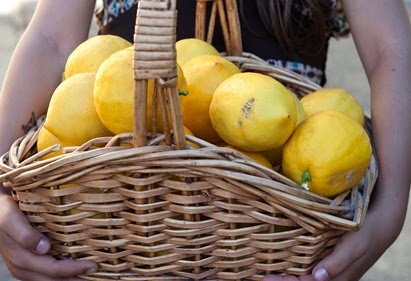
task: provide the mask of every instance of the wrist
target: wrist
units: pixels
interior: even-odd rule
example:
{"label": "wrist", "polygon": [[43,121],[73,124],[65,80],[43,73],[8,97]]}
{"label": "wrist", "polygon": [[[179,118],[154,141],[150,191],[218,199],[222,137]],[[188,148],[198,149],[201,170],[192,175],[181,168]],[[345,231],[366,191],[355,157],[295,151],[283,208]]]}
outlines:
{"label": "wrist", "polygon": [[374,225],[374,230],[383,232],[381,236],[384,241],[380,242],[388,245],[395,241],[400,233],[405,222],[407,211],[409,192],[404,193],[396,191],[394,186],[388,186],[379,181],[377,181],[370,203],[368,211],[364,219]]}

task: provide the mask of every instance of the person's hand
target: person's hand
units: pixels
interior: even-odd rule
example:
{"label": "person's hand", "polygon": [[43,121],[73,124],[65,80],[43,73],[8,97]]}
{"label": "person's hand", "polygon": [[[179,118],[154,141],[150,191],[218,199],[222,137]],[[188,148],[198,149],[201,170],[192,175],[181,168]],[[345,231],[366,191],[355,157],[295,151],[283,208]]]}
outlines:
{"label": "person's hand", "polygon": [[372,265],[379,257],[385,249],[382,245],[378,245],[380,242],[373,233],[373,227],[370,227],[371,223],[365,223],[359,232],[350,232],[343,235],[334,250],[332,254],[321,261],[315,266],[311,274],[313,275],[296,277],[292,276],[278,276],[270,275],[263,278],[263,281],[331,281],[351,281],[358,280]]}
{"label": "person's hand", "polygon": [[293,276],[287,276],[267,275],[261,281],[358,281],[373,265],[396,239],[400,233],[404,220],[406,207],[401,206],[401,204],[394,207],[388,208],[384,206],[390,199],[383,203],[384,199],[380,204],[376,204],[369,210],[361,227],[358,232],[346,232],[340,239],[331,255],[320,261],[313,269],[311,275],[297,277]]}
{"label": "person's hand", "polygon": [[8,269],[13,277],[20,280],[39,281],[76,281],[83,280],[75,276],[89,272],[95,272],[97,268],[93,262],[89,261],[58,260],[46,254],[50,248],[50,242],[44,235],[37,231],[32,227],[23,213],[18,208],[17,204],[10,196],[5,194],[0,191],[0,252]]}

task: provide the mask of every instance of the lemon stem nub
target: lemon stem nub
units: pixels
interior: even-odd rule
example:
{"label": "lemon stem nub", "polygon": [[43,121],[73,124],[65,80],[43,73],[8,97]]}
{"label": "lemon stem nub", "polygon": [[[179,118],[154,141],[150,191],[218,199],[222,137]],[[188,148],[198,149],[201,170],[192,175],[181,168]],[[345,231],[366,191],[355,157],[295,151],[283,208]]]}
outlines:
{"label": "lemon stem nub", "polygon": [[308,183],[310,180],[311,182],[311,175],[309,171],[304,171],[302,175],[301,182],[301,184],[302,188],[308,191],[309,190]]}
{"label": "lemon stem nub", "polygon": [[189,94],[187,90],[179,90],[178,93],[181,97],[181,94],[183,96],[187,96]]}

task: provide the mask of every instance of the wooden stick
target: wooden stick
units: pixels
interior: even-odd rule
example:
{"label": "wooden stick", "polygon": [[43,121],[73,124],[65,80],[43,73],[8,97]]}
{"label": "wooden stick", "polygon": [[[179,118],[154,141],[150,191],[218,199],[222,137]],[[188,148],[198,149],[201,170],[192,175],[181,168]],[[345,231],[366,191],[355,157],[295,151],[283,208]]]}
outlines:
{"label": "wooden stick", "polygon": [[162,120],[163,124],[163,132],[165,137],[166,145],[170,146],[171,145],[172,145],[171,135],[170,130],[171,132],[169,117],[169,111],[167,107],[168,102],[169,104],[168,98],[165,92],[165,89],[161,87],[158,83],[155,84],[158,86],[156,86],[158,94],[159,99],[158,99],[160,107]]}
{"label": "wooden stick", "polygon": [[146,142],[146,119],[147,111],[146,106],[141,106],[142,104],[145,105],[147,104],[147,80],[135,80],[135,84],[134,107],[134,115],[133,138],[133,143],[134,147],[143,147]]}
{"label": "wooden stick", "polygon": [[226,7],[227,11],[229,28],[231,37],[231,41],[230,45],[231,47],[229,53],[230,55],[239,56],[242,54],[242,40],[241,35],[240,20],[239,20],[237,4],[236,0],[226,0]]}
{"label": "wooden stick", "polygon": [[186,147],[186,143],[184,130],[181,111],[179,98],[178,95],[177,90],[174,86],[174,88],[167,88],[167,95],[169,100],[172,126],[174,131],[174,136],[176,147],[179,149],[185,149]]}
{"label": "wooden stick", "polygon": [[209,22],[208,28],[206,41],[211,44],[212,44],[214,31],[215,27],[216,18],[217,12],[217,6],[215,0],[212,5],[212,9],[210,17]]}
{"label": "wooden stick", "polygon": [[224,4],[222,0],[214,0],[217,2],[220,19],[223,35],[226,49],[228,53],[231,53],[231,51],[230,51],[232,47],[231,40],[231,35],[229,31],[229,28],[227,24],[227,17],[229,18],[230,16],[226,10],[224,6]]}
{"label": "wooden stick", "polygon": [[205,35],[206,15],[206,2],[201,1],[197,1],[196,8],[195,30],[195,37],[199,39],[205,40]]}
{"label": "wooden stick", "polygon": [[151,121],[151,139],[154,139],[157,135],[157,121],[158,119],[157,112],[160,104],[159,99],[159,93],[155,82],[153,82],[153,89],[152,104],[151,108],[152,112]]}

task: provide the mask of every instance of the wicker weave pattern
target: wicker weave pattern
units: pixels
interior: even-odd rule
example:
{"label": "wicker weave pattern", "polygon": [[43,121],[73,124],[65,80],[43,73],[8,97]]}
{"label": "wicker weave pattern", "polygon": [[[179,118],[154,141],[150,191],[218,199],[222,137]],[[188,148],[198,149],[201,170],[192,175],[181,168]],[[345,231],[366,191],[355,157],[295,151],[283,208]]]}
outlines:
{"label": "wicker weave pattern", "polygon": [[134,40],[135,44],[135,79],[165,78],[171,78],[177,76],[176,66],[175,62],[176,58],[175,44],[176,40],[176,26],[177,14],[175,1],[165,0],[161,1],[140,1],[136,20]]}
{"label": "wicker weave pattern", "polygon": [[[37,160],[58,147],[51,147],[38,154],[35,148],[39,130],[45,118],[40,118],[32,130],[13,144],[9,152],[0,158],[0,169],[5,173],[0,176],[0,181],[13,190],[13,195],[31,223],[50,238],[53,244],[51,253],[57,257],[94,260],[98,264],[101,271],[80,277],[86,280],[258,280],[267,273],[284,273],[300,275],[310,272],[316,261],[328,254],[344,232],[358,230],[367,210],[369,200],[378,172],[375,154],[361,183],[332,200],[305,191],[283,176],[256,163],[246,156],[231,149],[218,147],[189,135],[182,137],[202,147],[196,150],[178,141],[178,134],[152,134],[139,131],[137,146],[135,132],[91,140],[80,147],[65,148],[65,154],[45,160]],[[160,84],[175,80],[175,66],[161,74],[166,77],[157,77],[166,62],[173,59],[173,48],[164,47],[173,43],[161,43],[158,68],[145,67],[144,61],[157,60],[153,55],[151,43],[135,43],[136,52],[145,53],[135,56],[136,96],[144,101],[144,95],[138,93],[146,88],[145,79],[157,78],[159,97],[166,104],[173,103],[174,86]],[[242,71],[254,71],[272,76],[301,96],[320,87],[296,74],[269,65],[251,54],[242,53],[242,56],[225,56],[230,60],[239,65]],[[139,12],[136,26],[136,40],[145,39],[153,41],[156,36],[143,35],[151,30],[147,23],[162,24],[167,20],[156,20],[158,11],[165,12],[172,23],[175,13],[175,1],[141,0],[139,9],[148,10]],[[171,112],[173,130],[179,122],[178,108]],[[176,27],[167,27],[163,37],[174,40],[168,32]],[[367,119],[366,130],[370,131],[370,120]]]}
{"label": "wicker weave pattern", "polygon": [[[103,280],[92,278],[104,275],[107,280],[142,280],[138,276],[159,276],[169,280],[165,275],[184,277],[194,280],[207,278],[225,280],[257,279],[267,272],[279,272],[297,274],[309,272],[315,261],[328,253],[344,231],[356,229],[360,225],[372,187],[376,166],[373,162],[362,185],[332,200],[322,198],[301,190],[288,180],[278,174],[259,165],[230,149],[216,147],[188,135],[187,139],[204,147],[198,150],[176,150],[172,147],[156,145],[164,140],[164,136],[157,137],[144,148],[130,148],[123,145],[131,143],[131,134],[94,140],[56,159],[35,162],[37,155],[21,163],[28,156],[18,155],[21,151],[28,150],[27,143],[35,143],[37,131],[33,131],[14,145],[9,156],[2,159],[2,169],[11,171],[1,176],[8,186],[13,188],[15,195],[20,201],[20,208],[25,211],[30,221],[53,240],[53,254],[69,253],[73,258],[87,258],[98,262],[102,272],[84,278],[88,280]],[[144,187],[144,191],[137,191],[136,186]],[[84,211],[73,214],[72,209]],[[69,183],[72,188],[61,188]],[[95,148],[103,144],[105,148]]]}

